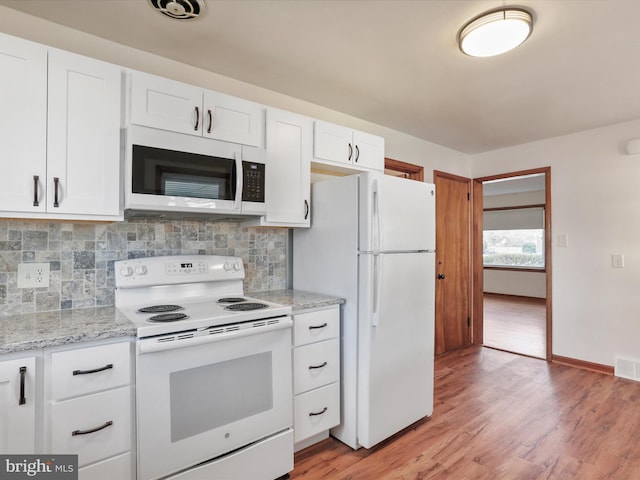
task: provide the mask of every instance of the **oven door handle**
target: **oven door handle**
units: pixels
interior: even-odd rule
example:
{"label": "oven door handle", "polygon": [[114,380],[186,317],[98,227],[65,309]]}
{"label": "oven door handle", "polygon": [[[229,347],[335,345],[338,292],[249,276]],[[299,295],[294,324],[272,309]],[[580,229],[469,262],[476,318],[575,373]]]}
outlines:
{"label": "oven door handle", "polygon": [[[235,339],[252,335],[256,335],[283,329],[292,328],[293,322],[290,316],[280,317],[278,323],[268,323],[271,319],[251,322],[244,328],[235,329],[222,327],[219,329],[214,327],[187,333],[183,332],[179,333],[148,338],[139,339],[137,342],[137,350],[138,354],[144,354],[170,350]],[[264,325],[256,326],[252,326],[258,322],[264,322]]]}

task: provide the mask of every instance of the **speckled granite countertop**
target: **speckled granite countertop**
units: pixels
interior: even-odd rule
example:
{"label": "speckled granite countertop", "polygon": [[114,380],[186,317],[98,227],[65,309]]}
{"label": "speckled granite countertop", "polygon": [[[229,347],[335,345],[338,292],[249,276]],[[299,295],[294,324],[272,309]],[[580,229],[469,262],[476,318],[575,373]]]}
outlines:
{"label": "speckled granite countertop", "polygon": [[346,301],[339,297],[332,296],[297,290],[286,289],[284,290],[276,290],[256,292],[246,292],[247,296],[262,300],[291,306],[293,312],[307,309],[324,307],[338,304],[342,304]]}
{"label": "speckled granite countertop", "polygon": [[79,342],[123,336],[136,336],[136,327],[114,307],[98,307],[35,313],[0,317],[0,354],[74,343]]}
{"label": "speckled granite countertop", "polygon": [[[98,307],[56,311],[0,317],[0,354],[75,343],[121,336],[136,336],[136,328],[127,318],[114,307]],[[316,308],[345,303],[343,298],[295,290],[272,290],[274,291],[246,292],[250,297],[291,306],[294,312],[307,309]]]}

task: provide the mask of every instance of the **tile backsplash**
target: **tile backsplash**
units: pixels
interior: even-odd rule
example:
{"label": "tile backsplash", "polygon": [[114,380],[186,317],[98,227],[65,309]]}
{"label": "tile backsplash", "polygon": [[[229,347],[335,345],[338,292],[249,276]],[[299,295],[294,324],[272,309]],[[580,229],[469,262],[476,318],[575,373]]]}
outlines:
{"label": "tile backsplash", "polygon": [[[287,288],[287,230],[276,228],[246,228],[237,223],[201,221],[159,220],[131,220],[108,224],[0,220],[0,316],[43,311],[114,305],[114,278],[113,261],[140,257],[185,254],[233,255],[241,257],[245,265],[245,290],[257,291]],[[49,288],[17,289],[17,267],[20,262],[48,262],[50,266],[50,284]]]}

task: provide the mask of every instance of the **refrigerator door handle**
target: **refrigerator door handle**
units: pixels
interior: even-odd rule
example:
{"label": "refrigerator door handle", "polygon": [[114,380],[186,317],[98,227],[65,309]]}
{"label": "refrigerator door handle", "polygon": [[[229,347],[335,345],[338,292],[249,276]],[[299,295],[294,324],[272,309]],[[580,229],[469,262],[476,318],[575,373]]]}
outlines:
{"label": "refrigerator door handle", "polygon": [[374,253],[373,258],[373,298],[372,321],[372,327],[377,327],[379,323],[379,319],[381,284],[381,274],[380,255]]}
{"label": "refrigerator door handle", "polygon": [[372,250],[376,252],[380,251],[381,247],[381,227],[379,205],[378,184],[378,180],[373,180],[372,187],[372,203],[373,209],[372,230]]}

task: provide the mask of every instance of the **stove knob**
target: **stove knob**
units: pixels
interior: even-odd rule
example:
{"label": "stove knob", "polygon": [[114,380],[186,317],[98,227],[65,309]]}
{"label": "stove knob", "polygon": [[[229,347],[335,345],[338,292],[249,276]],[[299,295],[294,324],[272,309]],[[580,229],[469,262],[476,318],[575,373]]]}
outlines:
{"label": "stove knob", "polygon": [[238,261],[234,263],[233,267],[235,271],[239,271],[242,270],[242,263]]}
{"label": "stove knob", "polygon": [[126,267],[122,267],[120,271],[121,276],[126,277],[128,277],[132,275],[133,274],[133,270],[131,267],[125,266]]}
{"label": "stove knob", "polygon": [[142,265],[138,265],[140,266],[136,266],[134,270],[137,275],[146,275],[148,271],[146,266]]}
{"label": "stove knob", "polygon": [[224,269],[225,271],[229,271],[232,269],[232,265],[231,264],[228,260],[224,262]]}

